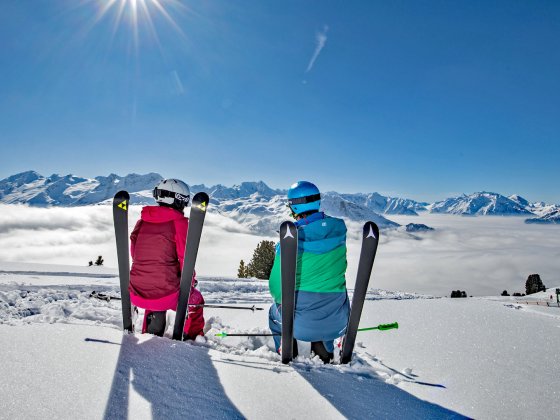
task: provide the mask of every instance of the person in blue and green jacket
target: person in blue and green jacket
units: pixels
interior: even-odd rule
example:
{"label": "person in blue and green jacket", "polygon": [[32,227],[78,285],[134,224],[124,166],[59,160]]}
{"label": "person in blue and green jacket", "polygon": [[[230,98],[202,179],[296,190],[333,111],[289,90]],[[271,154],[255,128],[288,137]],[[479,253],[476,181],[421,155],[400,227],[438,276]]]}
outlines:
{"label": "person in blue and green jacket", "polygon": [[[288,203],[298,231],[298,251],[296,281],[296,296],[294,320],[294,339],[311,343],[311,352],[318,356],[326,363],[333,360],[334,340],[344,335],[348,320],[350,307],[346,287],[345,273],[347,268],[346,225],[342,219],[331,217],[320,211],[320,190],[313,184],[306,181],[299,181],[292,185],[288,192]],[[269,280],[270,292],[274,300],[269,312],[269,327],[275,334],[281,334],[281,297],[280,244],[276,248],[276,254]],[[274,338],[276,350],[280,351],[281,337],[277,335]],[[297,354],[297,346],[294,346],[294,358]]]}

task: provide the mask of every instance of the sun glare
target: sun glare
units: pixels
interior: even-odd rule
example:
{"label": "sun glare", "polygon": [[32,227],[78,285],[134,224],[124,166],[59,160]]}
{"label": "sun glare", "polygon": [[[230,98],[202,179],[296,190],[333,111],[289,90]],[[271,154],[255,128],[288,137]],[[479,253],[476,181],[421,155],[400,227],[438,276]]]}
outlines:
{"label": "sun glare", "polygon": [[107,17],[112,20],[112,29],[111,40],[113,40],[117,32],[123,28],[127,27],[131,32],[134,43],[135,49],[138,50],[142,31],[147,31],[149,36],[157,43],[161,50],[161,45],[156,27],[156,19],[160,18],[175,31],[179,36],[184,38],[185,34],[181,28],[172,17],[171,10],[186,10],[186,6],[178,0],[95,0],[97,11],[92,27]]}

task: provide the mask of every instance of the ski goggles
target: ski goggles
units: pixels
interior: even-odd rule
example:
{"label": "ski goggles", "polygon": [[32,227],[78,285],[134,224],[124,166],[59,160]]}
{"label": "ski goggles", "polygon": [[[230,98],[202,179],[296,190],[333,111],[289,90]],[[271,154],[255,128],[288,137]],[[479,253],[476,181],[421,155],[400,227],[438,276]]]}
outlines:
{"label": "ski goggles", "polygon": [[305,204],[317,201],[321,199],[321,195],[319,194],[315,194],[313,195],[288,199],[288,204],[289,206],[301,204]]}
{"label": "ski goggles", "polygon": [[187,206],[190,200],[190,196],[189,195],[185,195],[175,192],[154,188],[153,192],[153,196],[156,200],[159,198],[172,198],[184,203],[185,206]]}
{"label": "ski goggles", "polygon": [[294,205],[305,204],[317,201],[321,199],[321,197],[320,193],[308,196],[300,197],[296,198],[288,199],[288,203],[286,205],[290,210],[292,219],[293,217],[295,220],[297,215],[294,211],[292,207]]}

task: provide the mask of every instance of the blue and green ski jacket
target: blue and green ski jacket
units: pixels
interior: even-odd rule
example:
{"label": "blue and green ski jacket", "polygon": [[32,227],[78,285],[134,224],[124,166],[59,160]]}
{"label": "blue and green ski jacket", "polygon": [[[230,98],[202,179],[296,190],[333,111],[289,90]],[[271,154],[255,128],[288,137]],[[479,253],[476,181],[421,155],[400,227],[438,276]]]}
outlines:
{"label": "blue and green ski jacket", "polygon": [[[346,288],[345,274],[347,266],[346,250],[346,225],[342,219],[327,216],[320,211],[296,222],[298,230],[298,251],[296,281],[296,296],[294,330],[294,338],[304,341],[325,341],[332,340],[344,334],[349,314],[349,305]],[[281,305],[280,247],[278,243],[275,258],[269,281],[270,292],[276,304]]]}

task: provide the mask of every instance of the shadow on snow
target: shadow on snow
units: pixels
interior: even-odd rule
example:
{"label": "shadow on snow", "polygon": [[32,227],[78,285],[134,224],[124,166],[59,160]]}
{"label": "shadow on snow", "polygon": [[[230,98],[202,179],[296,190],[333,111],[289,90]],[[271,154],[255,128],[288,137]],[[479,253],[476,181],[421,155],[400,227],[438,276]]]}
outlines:
{"label": "shadow on snow", "polygon": [[468,418],[458,413],[433,403],[422,400],[395,386],[387,383],[376,377],[372,377],[370,373],[363,374],[355,373],[342,373],[338,369],[324,368],[310,368],[304,365],[300,366],[296,363],[293,368],[346,418],[452,418],[463,419]]}
{"label": "shadow on snow", "polygon": [[155,337],[141,343],[132,333],[123,337],[109,397],[103,419],[128,419],[130,398],[129,393],[130,386],[147,401],[151,404],[152,418],[157,419],[184,418],[207,418],[211,417],[232,418],[244,418],[225,393],[207,350],[202,347],[197,347],[163,338]]}

